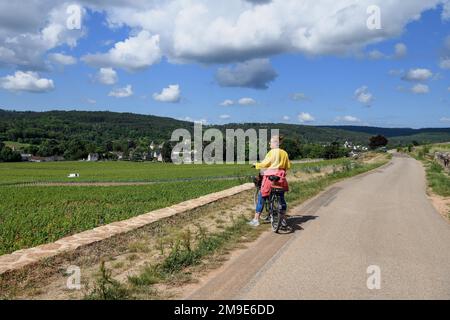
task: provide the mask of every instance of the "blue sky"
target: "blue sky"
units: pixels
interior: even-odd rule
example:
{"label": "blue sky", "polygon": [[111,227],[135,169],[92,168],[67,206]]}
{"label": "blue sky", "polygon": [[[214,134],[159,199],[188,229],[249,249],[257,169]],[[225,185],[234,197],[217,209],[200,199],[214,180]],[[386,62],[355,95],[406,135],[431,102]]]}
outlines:
{"label": "blue sky", "polygon": [[[330,22],[305,22],[312,35],[310,44],[300,43],[293,44],[298,30],[305,25],[295,21],[287,25],[275,19],[282,10],[276,0],[267,4],[236,3],[223,9],[226,13],[222,18],[202,0],[205,10],[199,19],[179,20],[183,8],[174,1],[174,8],[155,3],[152,7],[133,7],[135,2],[117,0],[117,6],[93,5],[88,1],[76,2],[82,10],[82,29],[76,34],[53,27],[64,22],[67,3],[44,1],[37,4],[36,13],[43,15],[41,20],[20,26],[0,22],[0,108],[15,110],[104,110],[157,115],[189,120],[201,120],[210,124],[234,122],[279,122],[314,125],[365,125],[389,127],[447,127],[450,123],[450,21],[447,16],[450,5],[435,1],[406,8],[401,6],[385,8],[380,3],[382,28],[378,34],[370,33],[355,22],[346,22],[338,34],[327,36],[327,27],[332,32],[341,25]],[[273,26],[268,22],[257,30],[237,29],[230,39],[215,39],[222,31],[215,31],[213,23],[225,19],[236,22],[232,17],[245,17],[245,11],[273,21]],[[310,10],[324,18],[332,12],[334,17],[348,7],[329,8],[323,4]],[[115,74],[106,85],[98,78],[101,68],[111,70]],[[173,21],[158,22],[153,15],[155,10],[174,17]],[[71,63],[51,58],[55,53],[71,59]],[[404,19],[396,18],[396,8],[403,8]],[[282,37],[270,34],[279,27],[284,29]],[[126,40],[135,39],[138,47],[121,48],[132,44]],[[147,15],[149,20],[136,18],[137,14]],[[32,45],[30,39],[37,39],[42,42]],[[55,37],[46,36],[47,27]],[[1,0],[0,6],[7,7],[8,2]],[[187,42],[182,39],[191,36],[194,40]],[[178,29],[184,22],[187,29]],[[220,105],[231,99],[227,106]]]}

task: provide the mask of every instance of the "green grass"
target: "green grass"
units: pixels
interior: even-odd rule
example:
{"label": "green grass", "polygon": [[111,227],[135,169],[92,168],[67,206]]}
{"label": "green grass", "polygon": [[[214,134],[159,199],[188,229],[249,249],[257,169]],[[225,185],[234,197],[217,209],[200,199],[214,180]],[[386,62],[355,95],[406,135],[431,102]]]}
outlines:
{"label": "green grass", "polygon": [[239,184],[239,180],[206,181],[197,181],[177,183],[164,183],[140,186],[88,187],[32,187],[6,186],[0,187],[0,250],[0,254],[9,253],[16,250],[57,240],[62,237],[96,227],[100,225],[129,218],[146,212],[165,207],[210,193],[226,189]]}
{"label": "green grass", "polygon": [[442,166],[433,161],[429,165],[426,171],[428,183],[429,185],[436,194],[446,197],[450,196],[450,178],[448,174],[444,171]]}
{"label": "green grass", "polygon": [[353,161],[348,161],[345,163],[343,171],[339,171],[325,176],[308,181],[301,181],[289,183],[290,191],[286,195],[286,200],[289,206],[291,207],[300,203],[316,195],[330,185],[340,180],[354,176],[374,169],[388,162],[387,160],[370,164],[363,164]]}

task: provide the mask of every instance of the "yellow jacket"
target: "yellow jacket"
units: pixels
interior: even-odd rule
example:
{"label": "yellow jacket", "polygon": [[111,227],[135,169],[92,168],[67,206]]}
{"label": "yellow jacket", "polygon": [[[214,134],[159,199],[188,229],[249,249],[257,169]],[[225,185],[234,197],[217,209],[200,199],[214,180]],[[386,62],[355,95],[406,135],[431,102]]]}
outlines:
{"label": "yellow jacket", "polygon": [[277,148],[275,149],[271,149],[267,154],[264,160],[260,163],[256,163],[255,165],[256,169],[282,169],[287,170],[291,168],[289,157],[287,153],[287,152],[282,149]]}

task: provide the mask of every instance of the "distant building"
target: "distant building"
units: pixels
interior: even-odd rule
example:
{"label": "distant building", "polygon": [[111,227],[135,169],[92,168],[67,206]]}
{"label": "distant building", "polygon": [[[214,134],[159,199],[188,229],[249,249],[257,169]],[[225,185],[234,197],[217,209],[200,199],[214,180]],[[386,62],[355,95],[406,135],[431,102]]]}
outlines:
{"label": "distant building", "polygon": [[33,156],[32,156],[29,161],[34,162],[45,162],[46,160],[46,158],[45,157]]}
{"label": "distant building", "polygon": [[21,153],[22,162],[23,161],[30,161],[32,157],[32,154],[25,154]]}
{"label": "distant building", "polygon": [[97,153],[90,153],[88,156],[88,157],[87,161],[94,162],[98,161],[99,159],[99,154]]}
{"label": "distant building", "polygon": [[28,158],[30,160],[25,160],[23,161],[38,162],[49,162],[60,161],[64,161],[64,157],[60,156],[41,157],[38,156],[32,156]]}

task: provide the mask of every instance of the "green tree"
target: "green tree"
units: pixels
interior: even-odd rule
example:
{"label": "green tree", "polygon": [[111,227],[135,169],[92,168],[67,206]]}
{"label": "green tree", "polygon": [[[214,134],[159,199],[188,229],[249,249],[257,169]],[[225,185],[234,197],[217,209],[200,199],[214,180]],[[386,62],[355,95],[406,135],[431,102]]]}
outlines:
{"label": "green tree", "polygon": [[378,136],[372,136],[369,140],[369,145],[370,149],[374,150],[375,149],[386,146],[388,143],[388,139],[385,137],[381,135],[376,135]]}
{"label": "green tree", "polygon": [[298,159],[301,155],[301,145],[298,139],[285,138],[281,144],[281,148],[285,150],[288,154],[290,159]]}

